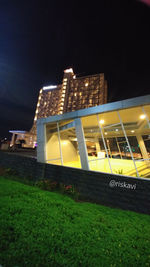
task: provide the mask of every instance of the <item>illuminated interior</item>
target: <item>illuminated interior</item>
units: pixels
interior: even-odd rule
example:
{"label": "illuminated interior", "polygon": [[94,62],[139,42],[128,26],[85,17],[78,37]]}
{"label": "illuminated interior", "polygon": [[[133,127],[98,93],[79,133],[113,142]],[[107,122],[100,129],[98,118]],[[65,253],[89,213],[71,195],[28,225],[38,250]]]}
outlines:
{"label": "illuminated interior", "polygon": [[[59,122],[47,123],[46,126],[46,141],[45,152],[46,162],[52,164],[56,164],[70,167],[81,168],[94,171],[118,174],[129,176],[150,178],[150,124],[149,120],[150,116],[150,105],[139,105],[139,106],[112,111],[96,113],[88,116],[83,116],[69,120],[60,120]],[[81,122],[81,126],[77,124]]]}

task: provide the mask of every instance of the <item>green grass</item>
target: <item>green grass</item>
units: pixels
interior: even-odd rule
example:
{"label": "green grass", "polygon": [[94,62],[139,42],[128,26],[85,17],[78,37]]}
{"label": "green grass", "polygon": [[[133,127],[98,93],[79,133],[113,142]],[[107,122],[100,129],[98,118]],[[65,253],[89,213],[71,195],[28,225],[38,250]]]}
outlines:
{"label": "green grass", "polygon": [[89,203],[78,203],[67,196],[52,192],[43,191],[33,186],[25,185],[21,183],[0,177],[0,249],[1,253],[0,258],[0,264],[7,267],[11,266],[15,267],[30,266],[87,266],[95,267],[100,266],[150,266],[150,216],[127,211],[120,210]]}

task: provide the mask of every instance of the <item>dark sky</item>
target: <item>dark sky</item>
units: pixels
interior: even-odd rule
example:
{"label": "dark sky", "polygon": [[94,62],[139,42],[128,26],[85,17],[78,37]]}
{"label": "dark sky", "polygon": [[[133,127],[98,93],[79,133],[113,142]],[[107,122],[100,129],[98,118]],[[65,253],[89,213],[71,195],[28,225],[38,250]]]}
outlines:
{"label": "dark sky", "polygon": [[108,100],[109,102],[147,94],[150,94],[150,6],[135,0],[111,0],[89,1],[67,1],[56,1],[44,0],[38,1],[28,0],[24,1],[16,0],[0,0],[0,138],[7,136],[10,129],[27,130],[31,128],[38,95],[40,88],[45,84],[54,84],[61,83],[64,69],[69,67],[73,67],[75,74],[86,75],[104,72],[108,82]]}

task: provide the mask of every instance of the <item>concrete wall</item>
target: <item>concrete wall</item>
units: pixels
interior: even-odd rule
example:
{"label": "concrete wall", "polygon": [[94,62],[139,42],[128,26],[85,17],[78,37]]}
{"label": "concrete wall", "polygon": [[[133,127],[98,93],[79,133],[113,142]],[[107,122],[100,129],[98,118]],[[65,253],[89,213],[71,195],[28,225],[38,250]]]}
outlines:
{"label": "concrete wall", "polygon": [[72,168],[53,165],[40,163],[37,162],[36,159],[15,155],[12,153],[0,152],[0,166],[10,168],[17,170],[18,174],[21,176],[30,178],[34,180],[40,179],[42,178],[51,179],[55,181],[61,182],[67,185],[71,184],[76,186],[81,195],[81,197],[90,201],[113,207],[145,213],[150,214],[150,179],[136,178],[132,178],[118,175],[114,175],[103,173],[101,173]]}

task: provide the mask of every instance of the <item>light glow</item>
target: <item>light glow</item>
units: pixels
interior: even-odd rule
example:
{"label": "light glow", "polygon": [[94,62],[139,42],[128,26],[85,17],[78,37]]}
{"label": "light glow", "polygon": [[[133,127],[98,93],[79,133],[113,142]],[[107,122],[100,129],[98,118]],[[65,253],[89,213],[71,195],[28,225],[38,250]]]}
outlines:
{"label": "light glow", "polygon": [[44,86],[43,89],[44,90],[54,89],[58,87],[55,85],[51,85],[49,86]]}
{"label": "light glow", "polygon": [[73,69],[71,68],[64,70],[64,73],[73,73]]}
{"label": "light glow", "polygon": [[100,124],[104,124],[104,120],[102,120],[104,119],[100,120]]}
{"label": "light glow", "polygon": [[88,83],[85,83],[86,88],[88,85]]}
{"label": "light glow", "polygon": [[145,113],[144,115],[143,113],[141,116],[140,114],[140,119],[145,119],[146,117]]}
{"label": "light glow", "polygon": [[131,133],[134,133],[136,131],[132,130],[131,129]]}

